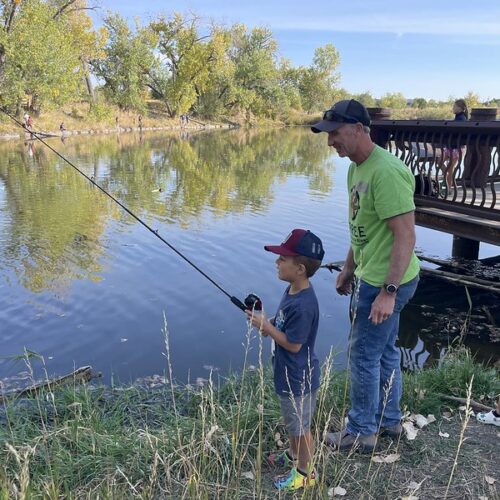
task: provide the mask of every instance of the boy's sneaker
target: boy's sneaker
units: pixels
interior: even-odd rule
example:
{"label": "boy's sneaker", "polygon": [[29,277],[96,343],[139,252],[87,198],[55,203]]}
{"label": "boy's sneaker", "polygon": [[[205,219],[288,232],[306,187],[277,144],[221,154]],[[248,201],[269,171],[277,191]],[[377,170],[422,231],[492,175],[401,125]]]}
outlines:
{"label": "boy's sneaker", "polygon": [[283,468],[294,467],[296,464],[296,460],[290,458],[285,449],[284,451],[280,452],[274,452],[268,455],[267,460],[270,465],[274,467],[285,467]]}
{"label": "boy's sneaker", "polygon": [[486,424],[491,424],[500,427],[500,417],[495,416],[492,409],[492,411],[486,413],[482,412],[483,413],[477,413],[476,417],[479,422]]}
{"label": "boy's sneaker", "polygon": [[292,491],[297,490],[301,488],[306,488],[315,485],[316,481],[316,475],[314,471],[307,477],[298,472],[294,466],[288,474],[283,475],[275,477],[274,482],[275,487],[279,490],[284,491]]}

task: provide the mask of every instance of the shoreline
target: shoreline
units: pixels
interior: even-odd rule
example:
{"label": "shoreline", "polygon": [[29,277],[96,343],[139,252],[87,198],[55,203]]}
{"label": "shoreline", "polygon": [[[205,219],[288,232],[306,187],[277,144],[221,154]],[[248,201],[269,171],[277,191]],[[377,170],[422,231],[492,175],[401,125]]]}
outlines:
{"label": "shoreline", "polygon": [[[71,497],[156,498],[279,498],[272,484],[274,476],[285,471],[270,466],[265,457],[269,451],[285,449],[287,445],[278,402],[275,395],[269,366],[260,365],[255,369],[246,368],[237,376],[228,377],[219,385],[215,380],[196,388],[169,383],[168,377],[152,378],[148,384],[111,387],[100,385],[77,385],[75,381],[67,387],[51,387],[34,397],[6,401],[0,407],[0,497],[18,492],[47,497],[49,485],[51,497],[65,496],[71,491]],[[474,400],[484,396],[489,404],[500,389],[496,371],[475,363],[467,350],[460,348],[449,356],[440,367],[404,376],[403,405],[405,431],[399,439],[379,438],[375,452],[367,455],[334,452],[324,444],[324,432],[341,428],[348,406],[346,396],[347,379],[345,372],[331,372],[331,365],[325,365],[313,429],[316,444],[315,465],[318,474],[316,487],[304,490],[304,498],[330,498],[335,488],[345,489],[346,498],[480,498],[497,498],[500,479],[496,465],[500,427],[478,423],[472,411]],[[465,406],[435,397],[439,394],[465,396]]]}
{"label": "shoreline", "polygon": [[[138,126],[107,128],[90,128],[70,130],[65,130],[64,132],[47,130],[35,130],[34,133],[40,135],[42,139],[51,138],[63,138],[75,136],[117,134],[135,132],[143,133],[149,131],[173,130],[184,131],[192,131],[239,128],[237,126],[229,124],[224,124],[208,123],[203,125],[191,125],[187,126],[175,125],[159,126],[137,127]],[[25,131],[17,133],[0,133],[0,141],[19,140],[30,140],[30,132]]]}

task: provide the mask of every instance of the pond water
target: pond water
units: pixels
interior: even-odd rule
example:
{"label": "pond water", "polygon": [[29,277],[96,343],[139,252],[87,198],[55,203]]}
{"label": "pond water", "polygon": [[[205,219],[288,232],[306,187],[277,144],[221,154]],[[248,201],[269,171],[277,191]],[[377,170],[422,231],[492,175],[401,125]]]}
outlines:
{"label": "pond water", "polygon": [[[245,316],[213,285],[42,144],[21,141],[0,144],[0,380],[18,373],[25,366],[14,358],[27,349],[43,355],[48,373],[61,375],[86,364],[103,373],[104,380],[126,382],[166,370],[164,322],[166,318],[174,377],[185,382],[207,377],[211,366],[223,373],[240,370],[244,361],[247,330]],[[266,310],[273,314],[285,285],[277,279],[273,255],[264,251],[262,245],[280,243],[293,227],[308,227],[322,238],[326,251],[324,262],[343,260],[348,246],[346,177],[348,162],[326,146],[326,137],[299,128],[282,130],[149,133],[143,136],[131,134],[50,140],[50,144],[143,219],[226,290],[242,300],[251,291],[262,297]],[[322,360],[333,348],[335,366],[344,367],[349,326],[347,299],[334,293],[335,275],[323,269],[312,279],[320,302],[321,320],[316,349]],[[409,366],[423,364],[435,348],[426,339],[426,332],[432,333],[421,304],[435,305],[441,299],[428,295],[409,306],[400,326],[409,348],[405,363]],[[445,258],[451,253],[451,236],[418,227],[417,246],[424,254]],[[254,337],[247,361],[256,365],[259,345]],[[482,245],[481,256],[497,255],[497,247]],[[488,352],[499,348],[479,342],[478,346]],[[264,358],[269,357],[269,344],[264,342]],[[458,287],[450,295],[464,294]]]}

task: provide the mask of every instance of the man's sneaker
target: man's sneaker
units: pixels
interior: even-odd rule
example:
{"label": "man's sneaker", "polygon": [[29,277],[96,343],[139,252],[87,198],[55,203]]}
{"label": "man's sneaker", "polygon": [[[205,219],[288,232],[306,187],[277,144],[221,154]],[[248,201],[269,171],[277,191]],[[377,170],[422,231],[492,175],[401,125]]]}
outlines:
{"label": "man's sneaker", "polygon": [[361,453],[372,453],[376,444],[376,434],[366,435],[353,435],[344,430],[344,431],[332,433],[328,433],[325,440],[327,445],[339,451],[357,451]]}
{"label": "man's sneaker", "polygon": [[379,432],[379,436],[382,437],[389,437],[393,439],[398,439],[400,436],[403,430],[403,428],[401,424],[396,424],[396,425],[389,427],[381,427]]}
{"label": "man's sneaker", "polygon": [[486,424],[491,424],[500,427],[500,417],[495,416],[492,409],[492,411],[485,413],[477,413],[476,417],[479,422]]}
{"label": "man's sneaker", "polygon": [[316,474],[314,471],[307,477],[298,472],[294,466],[287,475],[278,476],[274,478],[274,484],[277,489],[284,491],[292,491],[313,486],[315,485],[316,481]]}
{"label": "man's sneaker", "polygon": [[274,467],[294,467],[296,460],[290,459],[285,449],[284,451],[280,452],[274,452],[268,455],[267,460],[270,465]]}

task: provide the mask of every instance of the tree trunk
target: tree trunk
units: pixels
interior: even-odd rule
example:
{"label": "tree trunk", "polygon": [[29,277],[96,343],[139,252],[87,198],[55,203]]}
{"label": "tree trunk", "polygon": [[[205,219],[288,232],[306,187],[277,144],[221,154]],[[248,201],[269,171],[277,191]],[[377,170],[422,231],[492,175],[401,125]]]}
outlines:
{"label": "tree trunk", "polygon": [[89,98],[91,104],[96,102],[95,101],[95,94],[93,84],[90,76],[90,72],[88,68],[88,63],[82,58],[81,60],[83,72],[84,72],[84,78]]}

